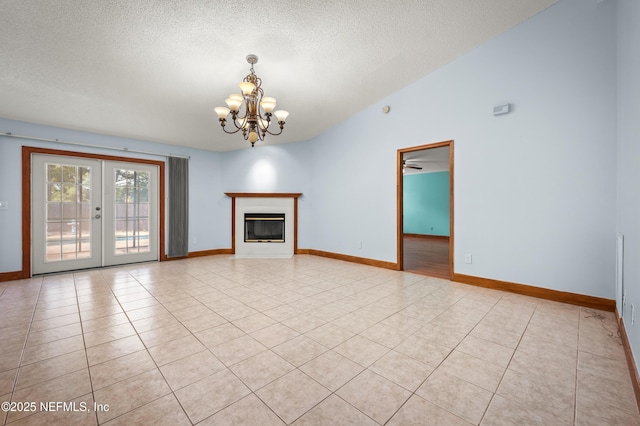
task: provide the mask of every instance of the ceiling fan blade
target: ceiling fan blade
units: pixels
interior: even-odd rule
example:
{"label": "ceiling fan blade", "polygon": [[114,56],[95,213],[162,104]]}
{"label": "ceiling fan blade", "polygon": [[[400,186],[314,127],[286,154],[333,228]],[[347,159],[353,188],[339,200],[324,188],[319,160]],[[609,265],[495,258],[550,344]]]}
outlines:
{"label": "ceiling fan blade", "polygon": [[422,170],[424,168],[414,165],[410,164],[406,164],[405,162],[404,166],[405,168],[409,168],[418,170]]}

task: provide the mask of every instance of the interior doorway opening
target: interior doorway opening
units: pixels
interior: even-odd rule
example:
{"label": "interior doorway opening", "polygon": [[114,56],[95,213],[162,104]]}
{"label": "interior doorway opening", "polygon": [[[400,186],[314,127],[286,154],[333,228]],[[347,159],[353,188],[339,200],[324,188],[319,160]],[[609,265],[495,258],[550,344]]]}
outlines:
{"label": "interior doorway opening", "polygon": [[453,213],[453,141],[444,141],[436,143],[401,149],[397,150],[397,237],[398,269],[440,278],[451,279],[453,275],[454,234]]}

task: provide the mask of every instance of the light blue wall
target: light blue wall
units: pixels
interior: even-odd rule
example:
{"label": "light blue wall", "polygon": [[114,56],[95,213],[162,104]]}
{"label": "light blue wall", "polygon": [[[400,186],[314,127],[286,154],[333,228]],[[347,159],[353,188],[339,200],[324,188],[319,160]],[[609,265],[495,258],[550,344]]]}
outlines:
{"label": "light blue wall", "polygon": [[[309,212],[312,198],[312,194],[310,186],[309,165],[311,161],[309,153],[309,144],[304,142],[284,145],[263,145],[240,150],[221,153],[222,187],[224,192],[263,192],[300,193],[304,194],[298,199],[298,247],[303,248],[309,248],[308,230],[311,225],[309,221]],[[230,199],[225,196],[220,202],[230,207]],[[243,141],[239,137],[239,143],[249,143]],[[231,219],[229,215],[229,228]]]}
{"label": "light blue wall", "polygon": [[640,337],[639,318],[636,312],[636,324],[632,324],[630,305],[634,304],[637,313],[640,307],[640,234],[640,92],[640,30],[638,24],[640,20],[640,3],[636,0],[618,0],[618,106],[618,203],[617,230],[625,236],[624,283],[626,291],[626,303],[624,309],[624,322],[637,364],[640,351]]}
{"label": "light blue wall", "polygon": [[196,251],[227,247],[231,246],[230,229],[230,207],[220,201],[222,190],[221,154],[212,152],[83,132],[27,123],[0,118],[0,179],[0,201],[8,201],[9,210],[0,210],[0,272],[12,272],[21,270],[22,247],[21,242],[21,146],[39,147],[80,152],[89,152],[126,157],[144,158],[162,161],[167,157],[134,153],[31,140],[19,139],[3,136],[7,132],[14,134],[116,148],[124,148],[157,153],[190,156],[190,228],[189,251]]}
{"label": "light blue wall", "polygon": [[449,171],[442,172],[409,174],[403,176],[403,209],[404,215],[403,219],[404,233],[443,236],[450,236],[450,212]]}
{"label": "light blue wall", "polygon": [[[409,86],[380,101],[311,141],[312,223],[310,240],[317,249],[396,262],[396,149],[454,139],[454,153],[454,272],[609,298],[614,298],[614,270],[616,130],[616,2],[564,0]],[[498,117],[492,116],[492,106],[512,102],[514,112]],[[464,253],[473,254],[474,264],[464,264]],[[389,115],[381,112],[384,105],[392,106]]]}

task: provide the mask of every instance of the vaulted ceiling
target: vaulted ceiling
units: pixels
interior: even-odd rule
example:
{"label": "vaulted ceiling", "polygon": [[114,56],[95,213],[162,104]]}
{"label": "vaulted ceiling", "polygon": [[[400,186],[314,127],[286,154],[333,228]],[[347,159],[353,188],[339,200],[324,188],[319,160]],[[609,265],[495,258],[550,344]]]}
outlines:
{"label": "vaulted ceiling", "polygon": [[265,144],[286,143],[311,139],[361,110],[422,77],[553,4],[559,0],[387,0],[313,1],[277,0],[272,2],[216,0],[0,0],[0,117],[106,134],[224,152],[250,146],[238,135],[225,135],[212,108],[223,105],[227,95],[238,92],[237,84],[250,71],[245,56],[252,52],[260,58],[254,69],[263,80],[264,93],[277,99],[278,107],[290,112],[283,136],[267,137]]}

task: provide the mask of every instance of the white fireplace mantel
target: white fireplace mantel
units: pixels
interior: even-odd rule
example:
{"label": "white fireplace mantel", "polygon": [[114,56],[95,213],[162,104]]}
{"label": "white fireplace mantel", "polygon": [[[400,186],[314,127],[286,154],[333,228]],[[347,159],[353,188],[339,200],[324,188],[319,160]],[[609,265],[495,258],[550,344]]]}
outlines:
{"label": "white fireplace mantel", "polygon": [[[232,252],[239,258],[290,258],[297,252],[297,202],[302,193],[224,193],[232,199]],[[285,213],[285,242],[281,243],[273,242],[258,242],[244,243],[244,213]]]}

